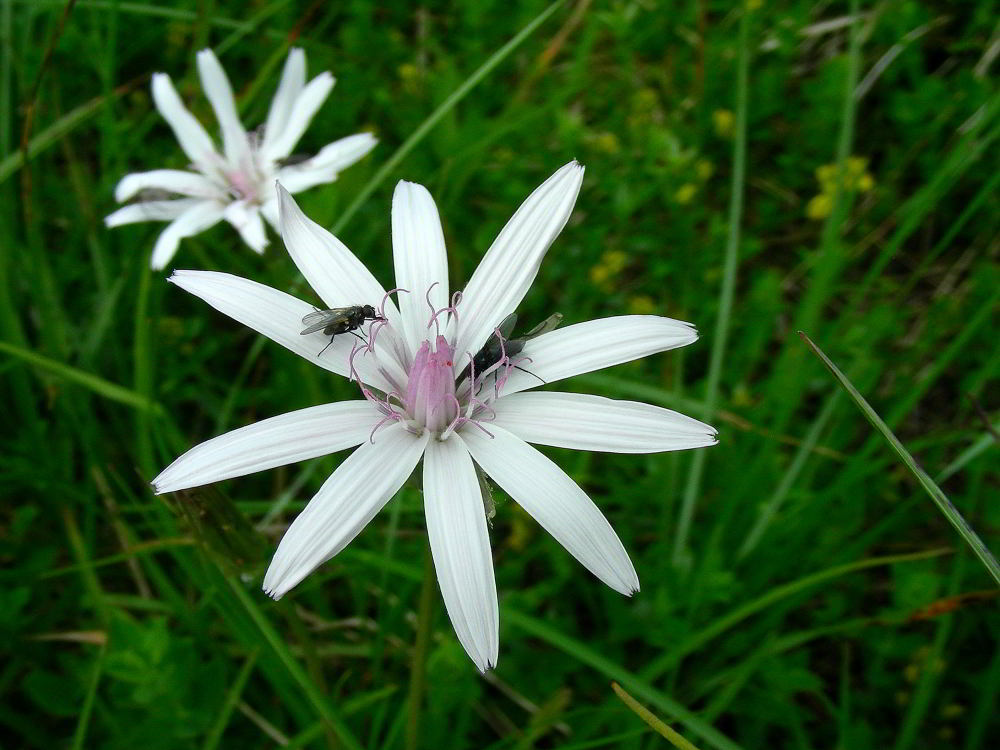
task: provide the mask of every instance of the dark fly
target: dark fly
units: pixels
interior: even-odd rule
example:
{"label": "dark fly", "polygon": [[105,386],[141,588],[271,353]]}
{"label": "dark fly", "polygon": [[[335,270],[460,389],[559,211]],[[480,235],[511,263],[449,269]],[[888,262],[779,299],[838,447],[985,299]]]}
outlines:
{"label": "dark fly", "polygon": [[352,306],[322,310],[317,310],[304,316],[301,321],[305,328],[299,333],[305,335],[321,330],[326,335],[330,336],[330,342],[319,352],[318,357],[331,345],[338,334],[350,333],[367,344],[365,340],[355,332],[366,322],[370,320],[374,321],[383,320],[372,305],[355,305]]}
{"label": "dark fly", "polygon": [[[561,313],[554,313],[529,331],[518,338],[510,338],[517,320],[517,315],[513,313],[505,318],[474,357],[472,363],[465,368],[459,376],[457,382],[460,383],[470,375],[473,366],[477,376],[502,361],[505,357],[509,361],[521,353],[528,341],[553,330],[561,323],[563,317]],[[516,365],[510,365],[517,369],[531,373]]]}

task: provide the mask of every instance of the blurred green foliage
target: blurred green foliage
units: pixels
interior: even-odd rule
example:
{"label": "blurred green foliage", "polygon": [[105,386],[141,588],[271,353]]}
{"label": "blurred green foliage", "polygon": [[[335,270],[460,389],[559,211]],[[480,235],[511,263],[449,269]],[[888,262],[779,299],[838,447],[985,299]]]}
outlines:
{"label": "blurred green foliage", "polygon": [[[559,309],[570,323],[635,310],[698,323],[701,343],[567,383],[566,388],[655,402],[700,416],[723,282],[735,138],[740,17],[750,12],[747,158],[737,283],[713,424],[722,432],[701,479],[691,480],[691,455],[616,456],[547,450],[601,505],[633,556],[644,589],[626,601],[601,585],[500,493],[492,534],[501,604],[501,649],[498,669],[483,679],[463,654],[435,597],[419,747],[663,747],[663,740],[614,697],[612,679],[701,747],[984,748],[996,743],[1000,621],[990,580],[907,473],[794,334],[801,327],[840,365],[933,478],[951,467],[942,487],[991,548],[997,549],[997,312],[996,33],[994,3],[895,0],[864,3],[855,15],[844,2],[568,1],[433,128],[338,232],[384,283],[391,278],[388,201],[396,178],[425,183],[438,202],[456,281],[465,280],[518,203],[561,164],[577,157],[588,169],[577,207],[522,307],[526,321]],[[425,534],[419,492],[407,488],[348,549],[277,604],[258,590],[262,566],[282,530],[342,455],[231,481],[212,490],[227,521],[204,532],[150,493],[147,480],[188,446],[263,417],[355,395],[353,387],[240,327],[146,270],[157,225],[104,229],[115,183],[126,172],[185,163],[149,99],[149,74],[168,71],[198,118],[213,122],[192,65],[203,45],[218,50],[249,127],[263,120],[288,45],[305,47],[311,73],[332,69],[339,84],[302,141],[305,151],[364,128],[378,133],[380,147],[334,183],[301,196],[308,215],[331,227],[392,153],[478,66],[546,8],[544,2],[409,3],[195,0],[166,4],[105,0],[0,0],[0,335],[6,343],[127,389],[164,407],[160,416],[8,353],[0,361],[5,416],[0,453],[3,585],[0,591],[0,731],[3,747],[404,747]],[[222,226],[182,243],[175,266],[229,271],[284,289],[301,288],[278,238],[260,259]],[[682,497],[694,480],[697,500],[685,548],[674,548]]]}

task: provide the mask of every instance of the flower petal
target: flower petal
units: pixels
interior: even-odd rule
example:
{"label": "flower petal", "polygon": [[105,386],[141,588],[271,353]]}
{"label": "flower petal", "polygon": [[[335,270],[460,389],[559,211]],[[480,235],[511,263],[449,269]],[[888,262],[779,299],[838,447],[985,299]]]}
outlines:
{"label": "flower petal", "polygon": [[605,318],[585,322],[558,329],[528,341],[520,356],[514,360],[524,369],[512,371],[501,393],[507,395],[540,385],[542,381],[549,383],[572,376],[601,369],[663,351],[687,345],[697,340],[697,331],[691,324],[659,316],[643,315],[631,315]]}
{"label": "flower petal", "polygon": [[461,438],[454,434],[447,441],[429,440],[424,455],[423,480],[426,523],[435,569],[448,614],[459,640],[480,671],[484,672],[496,665],[499,641],[499,613],[489,536],[480,487],[470,455]]}
{"label": "flower petal", "polygon": [[556,392],[528,392],[502,397],[493,404],[496,416],[494,422],[527,442],[581,450],[627,453],[648,453],[704,447],[718,443],[715,428],[674,411],[640,402],[615,400],[593,395]]}
{"label": "flower petal", "polygon": [[328,72],[323,72],[310,81],[297,96],[286,121],[280,131],[275,133],[273,139],[268,139],[266,147],[261,150],[266,159],[277,160],[288,157],[304,133],[312,119],[333,88],[336,79]]}
{"label": "flower petal", "polygon": [[[333,235],[305,216],[291,195],[278,183],[279,222],[283,239],[290,256],[310,285],[329,308],[368,304],[378,308],[385,296],[385,291],[371,273],[357,257]],[[382,347],[380,357],[382,363],[388,366],[397,382],[406,383],[404,367],[394,344],[394,332],[401,330],[399,313],[390,298],[385,304],[385,311],[389,324],[384,332],[378,334],[379,340],[390,344]]]}
{"label": "flower petal", "polygon": [[151,189],[200,198],[214,198],[220,191],[207,177],[197,173],[182,170],[166,169],[159,169],[150,171],[128,174],[121,179],[115,189],[115,199],[120,203],[130,199],[143,190]]}
{"label": "flower petal", "polygon": [[289,53],[284,66],[281,79],[270,108],[265,125],[262,144],[262,148],[266,150],[268,146],[284,129],[295,101],[304,87],[306,71],[306,60],[304,51],[300,48],[292,48]]}
{"label": "flower petal", "polygon": [[377,140],[370,133],[358,133],[344,138],[327,145],[314,156],[304,162],[279,169],[276,175],[279,182],[292,194],[300,192],[320,184],[324,184],[334,181],[341,171],[361,159],[377,145]]}
{"label": "flower petal", "polygon": [[[337,336],[326,350],[322,351],[331,339],[320,331],[301,336],[303,316],[316,310],[311,305],[283,292],[247,279],[225,273],[187,270],[176,270],[167,280],[206,301],[213,307],[321,367],[344,376],[350,376],[349,359],[357,339],[348,335]],[[374,368],[372,359],[359,354],[355,358],[355,365],[363,382],[388,392],[392,388],[386,379]]]}
{"label": "flower petal", "polygon": [[373,443],[364,443],[338,467],[287,530],[281,541],[264,578],[263,590],[276,599],[280,598],[316,568],[339,552],[357,535],[400,488],[417,465],[428,439],[427,434],[415,438],[402,424],[393,424],[377,434]]}
{"label": "flower petal", "polygon": [[182,103],[168,74],[155,73],[152,78],[152,94],[156,107],[173,131],[182,149],[195,164],[216,164],[219,158],[211,138],[202,126],[190,113]]}
{"label": "flower petal", "polygon": [[223,217],[223,207],[215,201],[207,200],[196,203],[170,223],[159,236],[154,246],[151,261],[151,267],[155,270],[161,270],[168,264],[175,254],[181,239],[195,235],[209,228],[215,224]]}
{"label": "flower petal", "polygon": [[458,336],[456,350],[461,358],[467,352],[476,353],[498,324],[517,307],[535,278],[543,256],[568,220],[582,183],[584,168],[574,161],[558,170],[526,199],[501,232],[483,258],[463,292],[463,298],[459,306]]}
{"label": "flower petal", "polygon": [[291,258],[310,285],[330,308],[358,304],[370,304],[376,306],[382,301],[385,291],[368,269],[349,249],[328,231],[311,220],[302,212],[295,200],[282,185],[278,184],[279,222],[283,239]]}
{"label": "flower petal", "polygon": [[224,211],[224,218],[229,223],[239,232],[244,242],[253,250],[258,253],[263,253],[269,243],[266,234],[259,210],[248,206],[246,201],[236,201],[227,205]]}
{"label": "flower petal", "polygon": [[431,195],[422,185],[400,180],[395,189],[392,200],[391,227],[396,286],[410,291],[399,296],[399,306],[411,357],[429,336],[428,322],[432,313],[431,306],[436,311],[447,306],[449,294],[447,257],[443,233],[437,208]]}
{"label": "flower petal", "polygon": [[607,585],[626,596],[639,590],[638,578],[623,545],[602,513],[578,485],[550,460],[518,437],[496,425],[490,425],[491,439],[474,428],[462,430],[462,436],[474,459],[487,474],[582,564]]}
{"label": "flower petal", "polygon": [[204,91],[212,106],[220,126],[226,159],[235,168],[249,166],[250,150],[247,134],[239,118],[231,86],[223,68],[211,49],[204,49],[197,53],[197,64]]}
{"label": "flower petal", "polygon": [[105,217],[104,222],[108,228],[134,223],[149,221],[163,221],[175,219],[203,201],[199,199],[177,199],[175,200],[151,201],[136,202],[125,206]]}
{"label": "flower petal", "polygon": [[199,486],[320,456],[356,446],[367,440],[380,415],[367,400],[325,404],[290,412],[234,430],[197,445],[175,460],[151,482],[157,494]]}

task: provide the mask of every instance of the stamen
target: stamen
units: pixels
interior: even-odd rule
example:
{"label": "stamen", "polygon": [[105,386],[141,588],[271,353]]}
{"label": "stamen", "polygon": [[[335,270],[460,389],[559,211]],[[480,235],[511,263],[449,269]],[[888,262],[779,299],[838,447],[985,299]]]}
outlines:
{"label": "stamen", "polygon": [[[437,318],[443,313],[448,312],[454,315],[456,320],[458,320],[458,312],[456,308],[457,302],[461,300],[461,292],[456,292],[453,296],[453,300],[451,305],[444,307],[436,311],[430,299],[430,294],[432,289],[440,283],[436,281],[431,284],[426,293],[425,298],[432,314],[427,326],[429,329],[433,324],[435,327],[435,335],[440,337],[440,329]],[[455,299],[456,295],[458,299]]]}
{"label": "stamen", "polygon": [[386,292],[379,307],[379,318],[386,321],[385,310],[385,305],[391,295],[400,292],[409,293],[409,290],[397,287]]}

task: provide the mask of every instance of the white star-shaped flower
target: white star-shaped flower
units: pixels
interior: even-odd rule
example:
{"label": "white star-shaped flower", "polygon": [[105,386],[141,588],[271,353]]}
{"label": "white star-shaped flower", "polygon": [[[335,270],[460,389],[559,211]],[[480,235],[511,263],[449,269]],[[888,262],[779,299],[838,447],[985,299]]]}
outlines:
{"label": "white star-shaped flower", "polygon": [[393,197],[391,222],[398,308],[367,268],[336,238],[304,216],[290,195],[279,186],[281,233],[290,256],[328,308],[371,305],[368,322],[331,338],[321,330],[301,335],[304,317],[318,317],[313,305],[270,287],[219,272],[175,271],[170,281],[312,362],[357,381],[364,399],[317,406],[271,418],[212,439],[186,452],[152,481],[157,494],[192,487],[358,446],[324,484],[283,536],[263,582],[265,592],[278,599],[349,543],[401,487],[422,459],[425,516],[435,569],[449,617],[465,650],[482,672],[496,664],[498,652],[498,607],[486,514],[477,466],[531,515],[595,576],[623,595],[638,591],[638,577],[622,544],[601,511],[571,478],[529,443],[618,453],[645,453],[710,446],[717,442],[714,428],[670,410],[642,403],[564,392],[530,392],[531,388],[694,342],[698,335],[690,324],[658,316],[628,315],[569,325],[526,340],[500,334],[501,322],[516,309],[535,277],[545,253],[568,220],[582,182],[583,168],[574,161],[559,170],[528,197],[495,240],[461,294],[449,296],[448,263],[438,211],[426,188],[400,181]]}
{"label": "white star-shaped flower", "polygon": [[173,131],[190,162],[190,170],[164,169],[128,174],[116,185],[115,198],[119,203],[138,198],[105,218],[107,227],[146,221],[171,221],[155,242],[151,263],[153,269],[162,269],[171,261],[182,238],[195,235],[224,220],[231,224],[249,247],[260,254],[268,244],[262,216],[278,231],[277,206],[273,185],[277,179],[292,194],[335,180],[339,172],[364,157],[378,142],[370,133],[358,133],[330,143],[313,156],[303,159],[293,156],[293,150],[336,82],[327,71],[306,82],[306,60],[303,50],[291,49],[263,129],[249,133],[239,119],[230,83],[220,63],[209,48],[197,53],[197,65],[203,88],[221,129],[223,148],[220,155],[210,135],[183,105],[167,73],[153,74],[152,95],[156,107]]}

